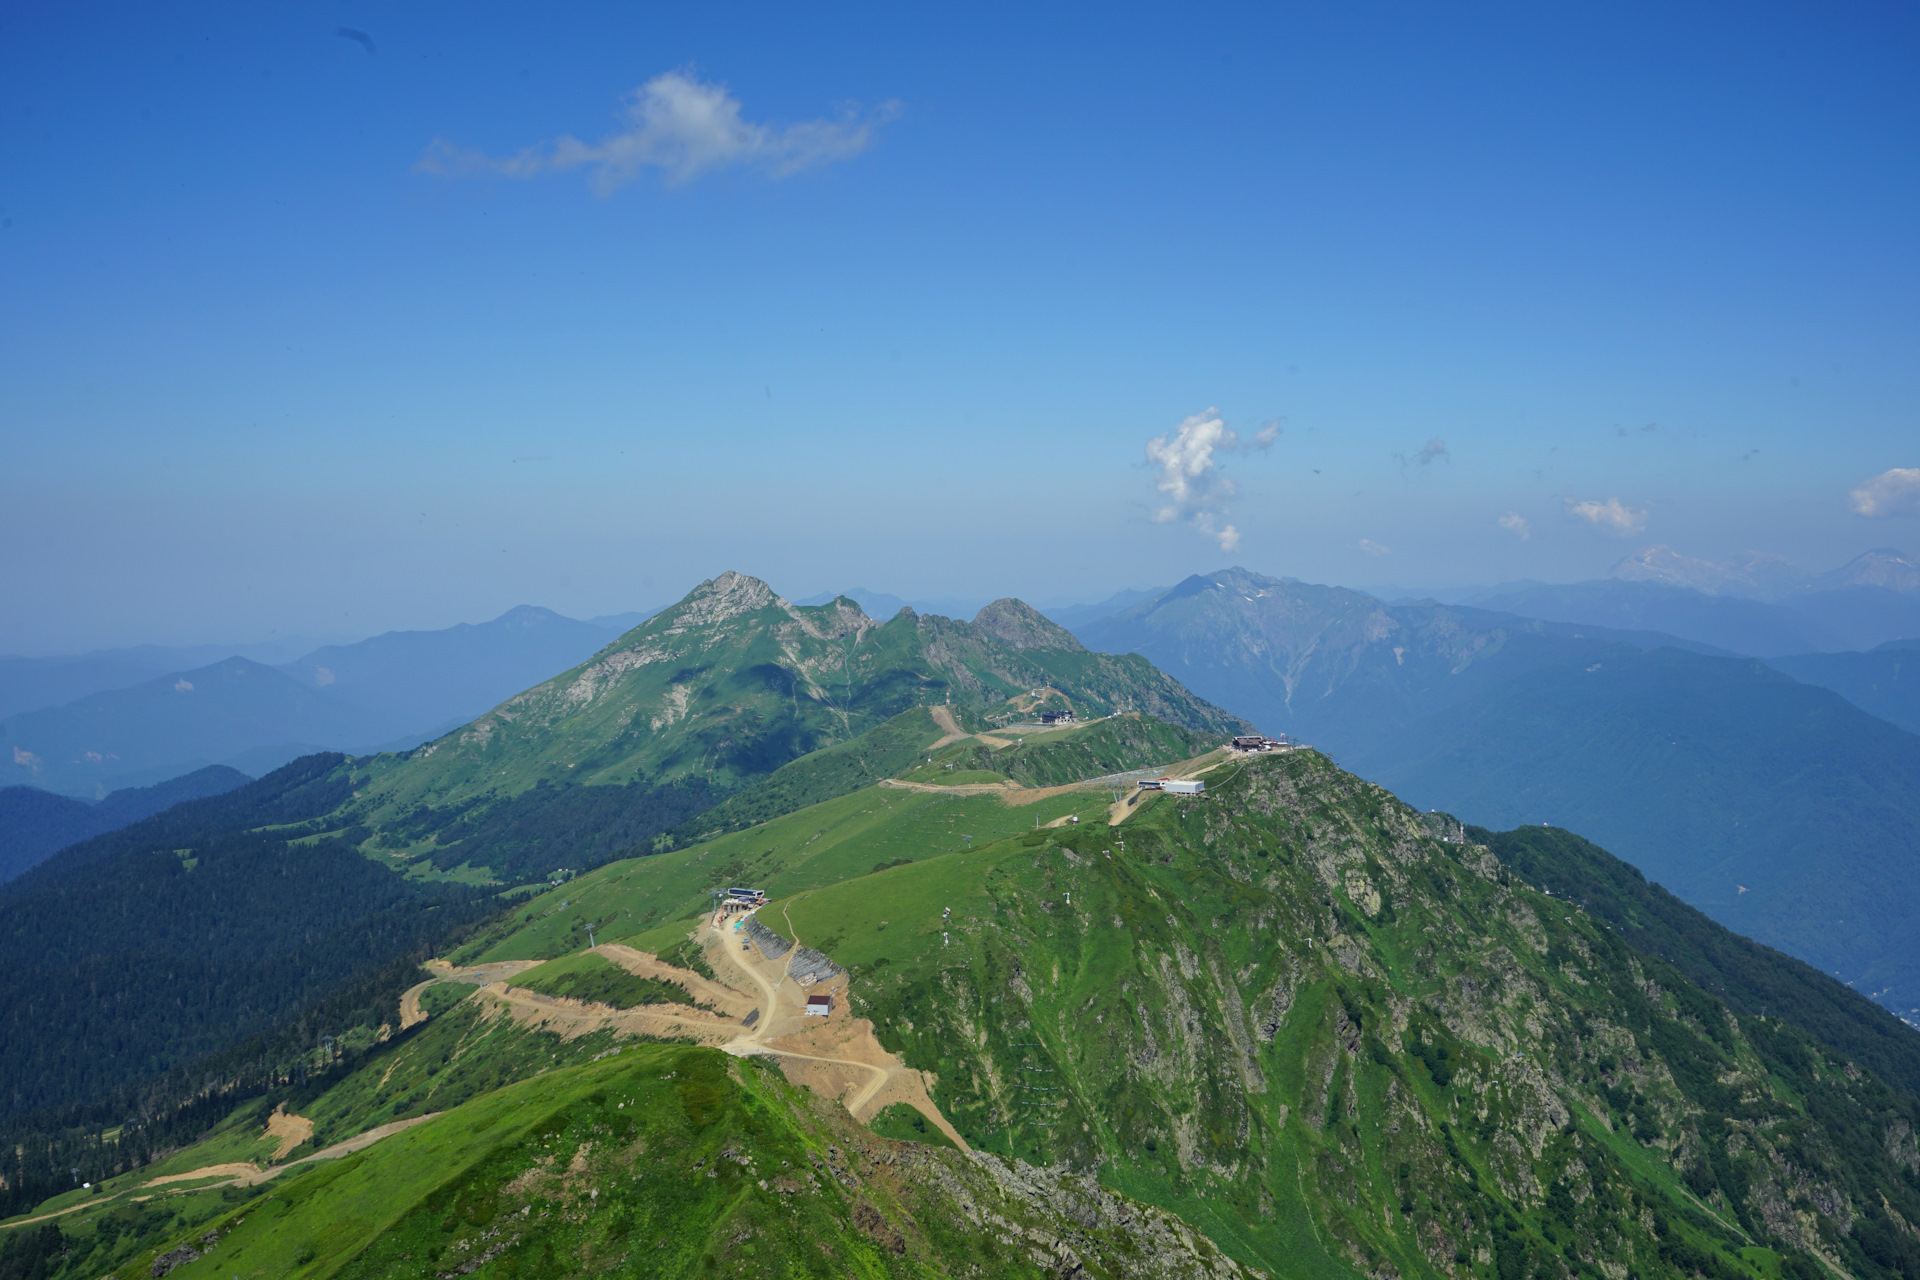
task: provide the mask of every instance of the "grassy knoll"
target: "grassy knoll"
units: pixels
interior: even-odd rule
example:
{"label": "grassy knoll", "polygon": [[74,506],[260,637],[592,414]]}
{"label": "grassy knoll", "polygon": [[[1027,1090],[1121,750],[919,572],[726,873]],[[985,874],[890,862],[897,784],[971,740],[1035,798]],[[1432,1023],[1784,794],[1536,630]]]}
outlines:
{"label": "grassy knoll", "polygon": [[513,985],[535,991],[623,1009],[655,1004],[679,1004],[711,1007],[697,1000],[681,984],[637,975],[597,954],[587,952],[552,960],[514,977]]}
{"label": "grassy knoll", "polygon": [[460,963],[502,959],[547,959],[585,949],[590,922],[602,938],[627,937],[694,914],[706,906],[711,888],[752,884],[776,894],[836,883],[898,858],[916,860],[981,843],[1074,813],[1091,820],[1104,812],[1108,797],[1098,792],[1070,793],[1014,807],[993,796],[943,796],[874,786],[700,845],[607,865],[531,900],[503,925],[466,946],[454,958]]}

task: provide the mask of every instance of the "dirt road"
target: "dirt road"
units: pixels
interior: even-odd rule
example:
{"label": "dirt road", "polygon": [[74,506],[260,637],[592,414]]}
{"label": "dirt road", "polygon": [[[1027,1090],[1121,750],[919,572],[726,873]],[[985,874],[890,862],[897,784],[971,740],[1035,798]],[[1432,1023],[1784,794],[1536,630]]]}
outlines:
{"label": "dirt road", "polygon": [[[932,1101],[928,1078],[882,1047],[869,1020],[854,1017],[848,1005],[848,978],[844,975],[803,988],[785,974],[786,964],[730,945],[734,932],[707,919],[697,935],[720,979],[759,991],[761,1015],[753,1027],[721,1048],[732,1056],[774,1056],[789,1079],[829,1098],[840,1100],[857,1120],[866,1122],[888,1105],[903,1102],[921,1113],[963,1151],[968,1146]],[[805,998],[813,993],[834,995],[834,1012],[825,1018],[806,1013]],[[800,943],[789,916],[782,933]]]}
{"label": "dirt road", "polygon": [[[379,1126],[297,1160],[264,1168],[249,1162],[234,1162],[212,1165],[189,1171],[155,1178],[102,1199],[87,1200],[57,1211],[0,1224],[0,1231],[44,1221],[88,1208],[109,1204],[135,1190],[149,1191],[191,1181],[200,1185],[184,1189],[196,1191],[220,1187],[243,1187],[256,1185],[306,1163],[335,1159],[362,1150],[383,1138],[432,1119],[441,1113],[436,1112]],[[151,1200],[150,1194],[128,1197],[134,1201]],[[206,1182],[210,1177],[219,1181]]]}

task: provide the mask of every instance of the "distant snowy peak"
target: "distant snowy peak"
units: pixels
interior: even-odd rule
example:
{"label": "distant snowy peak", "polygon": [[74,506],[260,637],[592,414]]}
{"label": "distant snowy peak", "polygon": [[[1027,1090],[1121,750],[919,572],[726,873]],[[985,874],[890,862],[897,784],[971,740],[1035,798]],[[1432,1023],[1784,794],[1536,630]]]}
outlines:
{"label": "distant snowy peak", "polygon": [[1748,551],[1721,563],[1685,556],[1663,544],[1647,547],[1623,559],[1608,572],[1610,578],[1683,587],[1707,593],[1774,599],[1810,585],[1814,577],[1781,556]]}
{"label": "distant snowy peak", "polygon": [[1849,587],[1877,587],[1911,595],[1920,595],[1920,562],[1898,550],[1890,548],[1880,548],[1865,552],[1844,566],[1816,579],[1814,585],[1822,590]]}

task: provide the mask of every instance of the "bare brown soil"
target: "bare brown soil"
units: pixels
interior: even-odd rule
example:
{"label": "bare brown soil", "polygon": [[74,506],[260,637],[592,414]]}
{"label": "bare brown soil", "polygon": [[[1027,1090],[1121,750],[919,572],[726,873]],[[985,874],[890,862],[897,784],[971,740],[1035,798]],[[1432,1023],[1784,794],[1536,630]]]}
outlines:
{"label": "bare brown soil", "polygon": [[283,1102],[269,1117],[265,1129],[265,1136],[278,1139],[278,1145],[270,1158],[277,1162],[294,1149],[311,1138],[314,1126],[310,1119],[288,1112]]}

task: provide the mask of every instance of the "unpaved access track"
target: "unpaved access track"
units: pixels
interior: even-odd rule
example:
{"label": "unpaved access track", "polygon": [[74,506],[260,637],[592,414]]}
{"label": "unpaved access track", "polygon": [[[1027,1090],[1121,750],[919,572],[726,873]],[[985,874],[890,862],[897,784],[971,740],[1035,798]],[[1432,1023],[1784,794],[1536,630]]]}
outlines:
{"label": "unpaved access track", "polygon": [[[881,1047],[869,1020],[854,1017],[848,1007],[846,974],[805,988],[786,974],[786,965],[742,946],[742,933],[709,916],[695,934],[717,979],[663,963],[656,956],[618,944],[603,944],[594,950],[633,973],[678,983],[712,1010],[672,1004],[620,1009],[514,988],[510,979],[542,962],[516,960],[458,969],[437,959],[426,966],[434,976],[407,991],[400,1002],[403,1028],[427,1019],[418,999],[427,987],[441,981],[475,982],[485,1017],[507,1017],[572,1039],[605,1028],[620,1034],[682,1039],[717,1047],[734,1056],[771,1056],[789,1079],[843,1105],[863,1124],[889,1105],[902,1102],[916,1109],[963,1151],[968,1146],[931,1100],[930,1079]],[[226,1163],[158,1177],[110,1197],[85,1201],[57,1211],[0,1224],[0,1231],[57,1217],[125,1197],[138,1202],[166,1192],[256,1185],[298,1166],[352,1154],[394,1133],[435,1118],[436,1113],[384,1124],[287,1164]],[[301,1140],[310,1135],[310,1121],[276,1112],[267,1130],[283,1142],[305,1125]],[[823,992],[836,997],[828,1017],[806,1014],[806,996]],[[799,941],[788,918],[783,933]]]}
{"label": "unpaved access track", "polygon": [[[679,984],[709,1009],[669,1003],[622,1009],[534,992],[512,985],[512,978],[533,962],[506,962],[460,970],[438,964],[435,979],[408,992],[418,1013],[418,992],[434,980],[482,981],[477,997],[486,1017],[502,1016],[572,1039],[603,1029],[625,1034],[682,1039],[715,1047],[735,1056],[770,1056],[777,1061],[788,1078],[844,1105],[862,1123],[893,1103],[906,1103],[922,1113],[963,1150],[967,1145],[932,1101],[928,1079],[881,1046],[869,1020],[855,1017],[847,1007],[848,978],[844,975],[804,988],[787,974],[785,960],[770,960],[745,943],[736,921],[707,917],[695,931],[715,978],[664,963],[657,956],[619,944],[601,944],[594,951],[634,973]],[[833,1013],[825,1017],[806,1013],[807,995],[833,994]],[[796,936],[789,918],[781,932]]]}
{"label": "unpaved access track", "polygon": [[[848,979],[845,974],[804,988],[786,974],[786,964],[737,945],[737,931],[708,918],[698,934],[718,975],[730,981],[740,977],[759,991],[761,1015],[752,1030],[721,1048],[734,1056],[766,1055],[774,1057],[788,1078],[845,1105],[854,1118],[865,1123],[890,1104],[905,1103],[921,1113],[963,1151],[968,1146],[932,1101],[928,1078],[880,1046],[870,1020],[854,1017],[848,1006]],[[835,999],[831,1015],[823,1017],[806,1013],[807,996],[830,993]],[[782,933],[801,944],[790,918],[784,918]]]}

